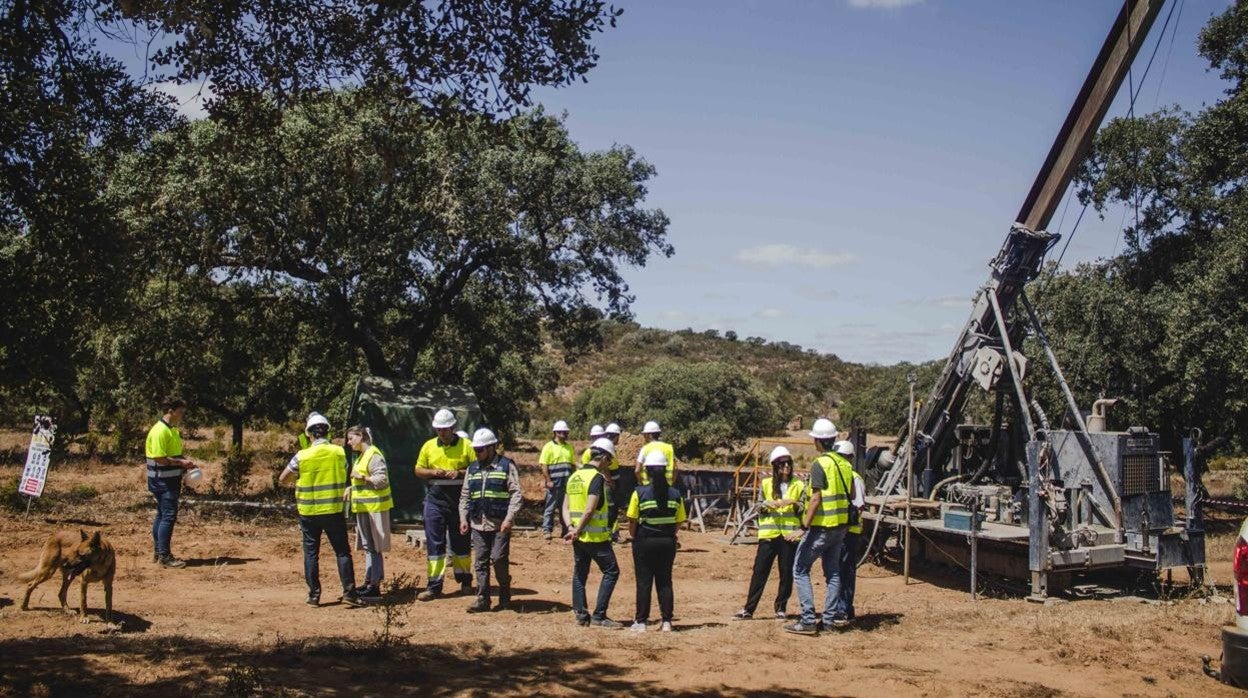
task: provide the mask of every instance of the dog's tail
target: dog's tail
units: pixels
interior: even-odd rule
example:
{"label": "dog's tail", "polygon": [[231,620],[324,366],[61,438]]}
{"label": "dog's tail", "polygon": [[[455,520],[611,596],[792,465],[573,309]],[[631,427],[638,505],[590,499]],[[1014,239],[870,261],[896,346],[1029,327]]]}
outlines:
{"label": "dog's tail", "polygon": [[17,577],[21,582],[29,582],[39,576],[40,568],[38,565],[36,568],[28,572],[18,574]]}

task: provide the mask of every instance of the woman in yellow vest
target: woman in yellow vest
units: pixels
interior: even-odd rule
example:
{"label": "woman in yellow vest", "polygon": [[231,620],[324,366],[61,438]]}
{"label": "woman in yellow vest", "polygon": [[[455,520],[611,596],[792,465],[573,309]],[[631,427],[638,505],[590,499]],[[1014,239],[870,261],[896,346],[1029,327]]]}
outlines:
{"label": "woman in yellow vest", "polygon": [[774,606],[775,617],[783,620],[786,616],[786,606],[792,592],[793,578],[793,567],[797,542],[801,537],[801,512],[805,501],[803,481],[794,476],[792,455],[784,446],[776,446],[769,456],[774,475],[763,480],[761,486],[763,499],[758,519],[758,542],[753,571],[744,607],[733,617],[738,620],[751,619],[760,601],[773,563],[778,566],[780,574],[779,586]]}
{"label": "woman in yellow vest", "polygon": [[639,486],[632,494],[626,515],[629,519],[636,579],[636,600],[634,622],[630,630],[636,632],[646,632],[649,619],[651,588],[655,589],[659,602],[661,617],[660,631],[671,632],[674,608],[673,569],[677,548],[677,527],[687,519],[683,495],[679,488],[668,485],[666,473],[669,464],[664,453],[656,449],[647,454],[643,464],[648,472],[649,484]]}
{"label": "woman in yellow vest", "polygon": [[356,517],[356,549],[364,551],[366,556],[365,585],[357,591],[362,598],[375,598],[380,596],[380,584],[384,576],[383,552],[389,552],[391,545],[391,531],[390,510],[394,507],[389,483],[387,464],[381,451],[374,445],[370,429],[357,424],[348,429],[346,438],[348,447],[357,455],[351,470],[351,511]]}

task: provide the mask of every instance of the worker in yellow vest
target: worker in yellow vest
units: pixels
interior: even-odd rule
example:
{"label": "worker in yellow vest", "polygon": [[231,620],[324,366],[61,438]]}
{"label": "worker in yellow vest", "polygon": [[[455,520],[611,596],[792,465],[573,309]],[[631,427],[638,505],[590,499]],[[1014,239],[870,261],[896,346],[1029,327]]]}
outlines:
{"label": "worker in yellow vest", "polygon": [[648,472],[650,484],[639,486],[633,493],[626,513],[629,523],[636,580],[636,597],[634,623],[629,629],[634,632],[645,632],[648,624],[652,586],[657,594],[661,616],[660,632],[669,632],[673,630],[672,624],[674,609],[673,567],[678,548],[677,527],[687,519],[683,494],[679,487],[669,486],[666,477],[668,463],[664,454],[656,449],[648,453],[643,464]]}
{"label": "worker in yellow vest", "polygon": [[429,601],[442,595],[448,548],[451,566],[455,580],[460,583],[461,593],[467,594],[473,591],[469,537],[461,531],[458,508],[465,476],[470,465],[477,459],[468,439],[460,436],[455,431],[456,417],[451,410],[443,408],[436,411],[431,424],[438,435],[422,445],[413,473],[425,481],[426,489],[423,511],[427,556],[427,588],[416,597],[422,601]]}
{"label": "worker in yellow vest", "polygon": [[321,592],[319,573],[319,552],[322,532],[328,539],[335,555],[345,603],[358,606],[363,603],[355,590],[353,565],[344,515],[348,484],[347,462],[344,449],[328,441],[329,421],[322,415],[313,411],[306,420],[305,431],[311,443],[293,456],[279,478],[280,483],[288,486],[293,483],[302,539],[305,578],[309,591],[306,604],[319,607]]}
{"label": "worker in yellow vest", "polygon": [[552,427],[552,440],[544,445],[539,455],[539,463],[544,477],[545,499],[542,521],[542,526],[546,540],[552,540],[555,520],[558,518],[561,531],[560,538],[567,532],[559,512],[566,492],[567,481],[575,468],[575,452],[568,440],[570,428],[565,420],[557,420]]}
{"label": "worker in yellow vest", "polygon": [[840,567],[841,551],[849,523],[849,494],[853,476],[852,466],[833,450],[838,434],[836,427],[826,417],[815,420],[810,435],[821,454],[812,465],[807,504],[802,523],[804,533],[796,551],[793,574],[801,608],[801,616],[795,623],[784,626],[785,631],[813,636],[818,633],[810,574],[816,560],[821,561],[826,581],[825,600],[822,618],[825,627],[842,627],[848,624],[844,617],[835,615],[834,607],[840,592]]}
{"label": "worker in yellow vest", "polygon": [[657,421],[647,421],[643,429],[643,436],[647,441],[638,452],[636,466],[634,471],[640,485],[647,485],[650,481],[644,463],[646,455],[655,451],[663,453],[667,463],[666,474],[669,485],[677,485],[676,474],[677,466],[673,448],[670,444],[661,440],[661,429]]}
{"label": "worker in yellow vest", "polygon": [[768,456],[772,467],[772,475],[761,482],[761,493],[763,501],[759,503],[758,540],[753,570],[744,607],[733,617],[738,620],[752,619],[760,601],[773,563],[779,567],[780,579],[773,614],[779,619],[786,619],[786,607],[792,591],[793,567],[797,542],[801,537],[801,519],[805,498],[804,483],[794,475],[794,463],[790,452],[783,446],[776,446]]}
{"label": "worker in yellow vest", "polygon": [[[603,472],[608,470],[610,459],[615,456],[615,447],[609,439],[599,438],[590,447],[591,461],[579,469],[569,478],[563,509],[563,517],[570,529],[563,539],[572,545],[574,562],[572,585],[572,603],[577,625],[617,629],[623,625],[607,616],[610,600],[619,577],[619,566],[611,544],[607,510],[608,487]],[[592,614],[588,611],[586,588],[591,562],[596,564],[603,576],[598,592],[596,604]]]}
{"label": "worker in yellow vest", "polygon": [[356,521],[356,549],[365,551],[365,584],[356,591],[362,599],[375,599],[381,596],[380,586],[384,576],[383,552],[389,552],[391,545],[391,526],[390,513],[393,503],[386,462],[381,451],[373,442],[371,430],[361,425],[349,427],[346,437],[347,445],[356,455],[351,471],[351,484],[350,493],[351,511]]}
{"label": "worker in yellow vest", "polygon": [[[861,549],[863,528],[861,513],[865,506],[865,485],[860,475],[855,470],[852,475],[850,504],[851,510],[858,514],[856,520],[852,516],[842,548],[840,567],[841,582],[840,593],[833,610],[833,618],[843,618],[850,623],[855,619],[854,600],[856,585],[856,569],[862,553]],[[855,453],[854,445],[851,441],[843,440],[835,444],[834,451],[852,463]]]}
{"label": "worker in yellow vest", "polygon": [[184,568],[187,563],[171,554],[171,540],[177,517],[180,496],[184,474],[196,467],[192,461],[184,457],[178,426],[181,422],[186,409],[185,401],[175,398],[168,398],[162,405],[162,416],[152,427],[147,434],[145,446],[147,486],[157,503],[152,530],[154,547],[153,561],[167,568]]}

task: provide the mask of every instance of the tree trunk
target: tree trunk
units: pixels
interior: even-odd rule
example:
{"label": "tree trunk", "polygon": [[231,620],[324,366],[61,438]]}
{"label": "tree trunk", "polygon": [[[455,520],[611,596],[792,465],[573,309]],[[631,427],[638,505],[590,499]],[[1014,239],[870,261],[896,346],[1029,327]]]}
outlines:
{"label": "tree trunk", "polygon": [[243,439],[244,420],[242,415],[236,415],[230,418],[232,430],[232,440],[231,444],[234,451],[242,451]]}

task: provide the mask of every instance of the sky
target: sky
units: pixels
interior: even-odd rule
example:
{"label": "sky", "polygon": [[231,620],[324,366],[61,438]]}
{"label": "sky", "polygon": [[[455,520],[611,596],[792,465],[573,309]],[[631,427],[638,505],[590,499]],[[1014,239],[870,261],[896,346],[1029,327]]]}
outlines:
{"label": "sky", "polygon": [[[588,83],[534,92],[549,113],[564,113],[571,136],[587,151],[627,144],[657,168],[645,205],[662,209],[671,219],[668,236],[677,253],[623,273],[635,296],[633,312],[643,326],[721,330],[795,344],[858,362],[926,361],[946,356],[966,320],[974,293],[988,276],[987,264],[999,248],[1117,13],[1122,0],[613,0],[624,12],[617,27],[595,37],[600,64],[587,74]],[[1137,114],[1174,104],[1193,112],[1218,99],[1225,86],[1196,53],[1197,32],[1230,0],[1169,0],[1136,62]],[[1063,259],[1063,268],[1117,253],[1124,209],[1114,208],[1101,220],[1089,210]],[[1076,201],[1063,216],[1061,207],[1049,230],[1067,235],[1081,207]],[[1127,114],[1125,84],[1108,116]],[[1179,3],[1159,44],[1162,25],[1174,2]],[[1142,73],[1156,45],[1156,59],[1142,83]]]}

